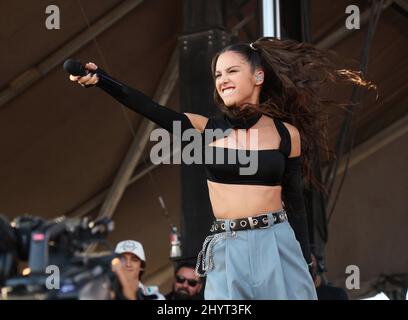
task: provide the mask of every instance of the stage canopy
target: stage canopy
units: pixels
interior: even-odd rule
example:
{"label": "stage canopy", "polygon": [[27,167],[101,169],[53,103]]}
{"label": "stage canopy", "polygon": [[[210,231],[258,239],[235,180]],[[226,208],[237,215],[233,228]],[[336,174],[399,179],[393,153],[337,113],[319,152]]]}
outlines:
{"label": "stage canopy", "polygon": [[[187,6],[180,0],[121,1],[117,0],[53,1],[60,9],[60,29],[50,30],[46,27],[48,1],[4,1],[0,5],[0,61],[0,212],[10,219],[25,214],[47,217],[89,215],[95,217],[115,201],[105,202],[121,167],[134,161],[135,168],[122,195],[118,196],[114,212],[115,230],[109,239],[112,244],[124,239],[138,239],[145,245],[147,260],[146,282],[159,284],[164,292],[169,290],[172,276],[172,265],[169,259],[169,223],[180,227],[181,196],[180,167],[176,165],[152,165],[149,158],[150,147],[148,123],[138,115],[126,109],[96,88],[84,89],[70,82],[61,67],[66,58],[73,57],[84,62],[93,61],[115,77],[178,111],[180,102],[178,75],[179,37],[183,36],[183,9]],[[408,263],[406,240],[408,221],[408,172],[405,167],[408,162],[408,60],[407,7],[405,1],[384,1],[384,6],[370,50],[366,77],[377,84],[379,99],[372,93],[364,94],[354,114],[355,140],[347,176],[328,226],[328,240],[326,250],[328,278],[338,286],[345,287],[347,266],[358,265],[362,287],[347,292],[354,298],[367,296],[407,281]],[[357,68],[368,25],[370,1],[334,1],[312,0],[310,4],[311,41],[320,47],[335,50],[342,61],[352,68]],[[259,1],[225,1],[224,15],[226,31],[249,43],[259,36]],[[359,5],[361,16],[361,29],[345,30],[346,7],[351,4]],[[335,147],[345,113],[339,112],[330,119],[330,143]],[[336,97],[350,98],[350,88],[331,93]],[[341,165],[337,173],[341,177],[343,170]]]}

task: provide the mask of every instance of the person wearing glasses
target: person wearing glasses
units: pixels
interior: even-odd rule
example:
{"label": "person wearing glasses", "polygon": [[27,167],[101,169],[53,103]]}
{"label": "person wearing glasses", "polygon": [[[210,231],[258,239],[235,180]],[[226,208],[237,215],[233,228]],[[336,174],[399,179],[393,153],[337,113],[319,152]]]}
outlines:
{"label": "person wearing glasses", "polygon": [[200,278],[195,272],[195,263],[191,261],[183,261],[176,266],[175,273],[175,277],[172,291],[165,296],[167,300],[204,300],[203,291],[203,284],[204,286],[203,278]]}

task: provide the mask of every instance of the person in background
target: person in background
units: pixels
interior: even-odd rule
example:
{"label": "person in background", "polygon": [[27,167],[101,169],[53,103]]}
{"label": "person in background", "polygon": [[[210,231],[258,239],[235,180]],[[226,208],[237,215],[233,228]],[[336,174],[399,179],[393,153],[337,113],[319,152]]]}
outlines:
{"label": "person in background", "polygon": [[347,292],[343,288],[333,286],[329,284],[323,275],[323,268],[319,268],[319,264],[314,254],[312,254],[312,275],[313,279],[316,289],[318,300],[349,300]]}
{"label": "person in background", "polygon": [[195,262],[190,260],[185,260],[176,264],[175,269],[174,281],[172,291],[165,296],[167,300],[204,300],[203,292],[204,278],[200,278],[195,272]]}
{"label": "person in background", "polygon": [[119,300],[165,300],[164,296],[159,291],[158,286],[145,286],[141,281],[141,279],[146,267],[146,259],[144,250],[142,245],[140,242],[132,240],[118,242],[114,253],[120,256],[112,260],[112,270],[116,275],[118,281],[114,287],[114,299]]}

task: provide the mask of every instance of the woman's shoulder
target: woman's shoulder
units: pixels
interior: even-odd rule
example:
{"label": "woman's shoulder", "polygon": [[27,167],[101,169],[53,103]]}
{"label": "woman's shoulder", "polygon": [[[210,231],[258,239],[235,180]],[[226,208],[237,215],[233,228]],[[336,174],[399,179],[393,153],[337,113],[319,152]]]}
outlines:
{"label": "woman's shoulder", "polygon": [[275,126],[281,136],[283,135],[287,137],[288,138],[290,137],[291,139],[300,137],[300,134],[298,129],[293,125],[280,119],[271,117],[270,119],[275,123]]}
{"label": "woman's shoulder", "polygon": [[290,137],[290,145],[291,145],[289,158],[290,157],[295,157],[300,155],[301,151],[301,144],[300,133],[298,129],[293,125],[282,121],[283,125],[285,126],[289,133]]}
{"label": "woman's shoulder", "polygon": [[195,129],[201,132],[203,132],[207,125],[209,118],[206,117],[199,114],[189,113],[184,113],[184,115],[188,118],[192,125]]}
{"label": "woman's shoulder", "polygon": [[225,115],[221,114],[221,115],[210,116],[208,119],[208,121],[205,128],[208,129],[215,130],[220,129],[223,131],[230,129],[230,125],[226,120],[226,119]]}
{"label": "woman's shoulder", "polygon": [[293,125],[289,123],[285,122],[282,121],[283,125],[285,126],[289,133],[292,139],[295,138],[300,138],[300,134],[298,128]]}

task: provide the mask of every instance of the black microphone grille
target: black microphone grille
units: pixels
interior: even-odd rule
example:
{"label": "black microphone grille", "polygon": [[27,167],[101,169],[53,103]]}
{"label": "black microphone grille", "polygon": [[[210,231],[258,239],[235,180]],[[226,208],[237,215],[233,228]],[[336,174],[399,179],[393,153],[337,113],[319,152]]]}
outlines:
{"label": "black microphone grille", "polygon": [[64,70],[70,74],[74,75],[75,76],[84,76],[88,73],[86,71],[79,60],[72,59],[68,59],[64,62],[63,66]]}

